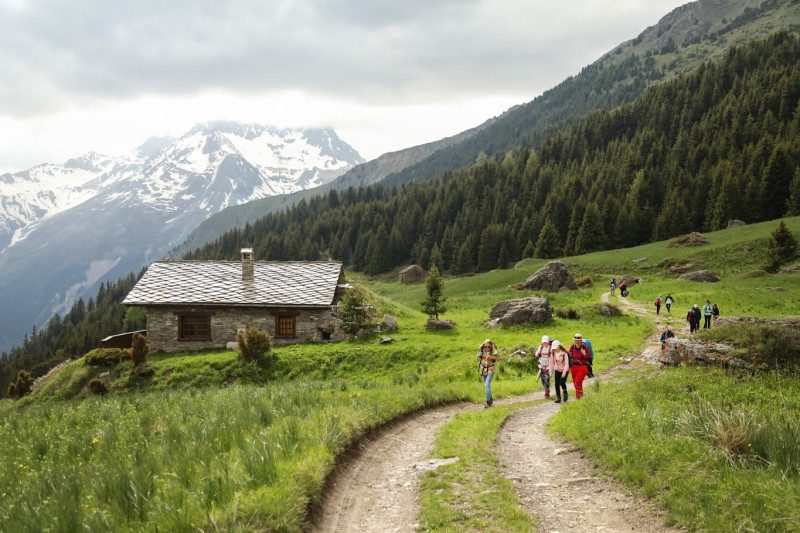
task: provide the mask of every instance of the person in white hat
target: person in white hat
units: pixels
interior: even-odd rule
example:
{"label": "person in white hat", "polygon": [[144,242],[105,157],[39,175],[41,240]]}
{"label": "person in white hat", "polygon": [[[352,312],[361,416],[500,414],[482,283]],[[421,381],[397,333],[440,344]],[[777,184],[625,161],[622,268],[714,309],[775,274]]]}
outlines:
{"label": "person in white hat", "polygon": [[555,380],[555,390],[556,398],[555,403],[562,403],[562,392],[563,394],[563,402],[568,402],[568,396],[566,380],[570,370],[568,354],[563,346],[559,341],[555,340],[551,344],[551,348],[549,364],[549,370]]}
{"label": "person in white hat", "polygon": [[573,338],[575,340],[568,350],[572,360],[571,370],[576,399],[580,400],[583,396],[583,380],[590,374],[592,362],[592,356],[591,351],[587,345],[583,343],[583,338],[580,333],[576,333]]}
{"label": "person in white hat", "polygon": [[493,405],[493,399],[491,385],[496,368],[496,364],[499,357],[496,345],[490,339],[486,339],[481,345],[478,350],[477,355],[479,359],[479,368],[485,388],[485,394],[486,400],[485,407],[488,408]]}
{"label": "person in white hat", "polygon": [[549,364],[551,348],[551,340],[548,335],[544,335],[541,340],[541,343],[535,352],[538,359],[537,365],[539,370],[538,374],[541,380],[544,390],[544,398],[550,398],[550,379]]}

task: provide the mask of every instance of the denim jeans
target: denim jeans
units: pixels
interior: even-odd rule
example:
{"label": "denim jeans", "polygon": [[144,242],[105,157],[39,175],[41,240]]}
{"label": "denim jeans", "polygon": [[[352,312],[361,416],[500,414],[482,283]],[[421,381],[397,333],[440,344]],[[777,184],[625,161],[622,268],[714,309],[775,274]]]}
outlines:
{"label": "denim jeans", "polygon": [[491,388],[491,384],[494,374],[493,372],[489,372],[486,376],[483,376],[483,380],[485,385],[486,405],[492,405],[493,401]]}

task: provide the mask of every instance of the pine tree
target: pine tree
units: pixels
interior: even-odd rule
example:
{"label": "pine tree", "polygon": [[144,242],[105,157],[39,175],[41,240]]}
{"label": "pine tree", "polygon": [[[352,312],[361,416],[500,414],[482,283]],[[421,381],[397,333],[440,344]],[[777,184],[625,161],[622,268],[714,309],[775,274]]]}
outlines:
{"label": "pine tree", "polygon": [[789,196],[787,203],[787,216],[796,216],[800,215],[800,166],[798,166],[796,170],[790,187]]}
{"label": "pine tree", "polygon": [[442,254],[438,245],[439,244],[434,244],[434,245],[431,251],[430,258],[430,267],[436,267],[443,268],[443,259]]}
{"label": "pine tree", "polygon": [[524,248],[523,253],[523,258],[530,258],[534,257],[536,247],[532,241],[528,239],[527,243]]}
{"label": "pine tree", "polygon": [[560,246],[557,229],[553,223],[548,219],[545,223],[540,232],[534,252],[534,257],[547,259],[559,257],[560,253]]}
{"label": "pine tree", "polygon": [[438,319],[440,314],[444,314],[446,311],[445,303],[447,299],[444,293],[444,283],[441,275],[436,265],[433,265],[429,271],[426,278],[426,295],[421,302],[423,311],[431,317]]}
{"label": "pine tree", "polygon": [[454,271],[457,273],[468,273],[474,270],[472,243],[472,238],[468,238],[460,245],[456,258]]}
{"label": "pine tree", "polygon": [[575,254],[581,254],[602,249],[606,243],[606,238],[603,225],[603,220],[596,204],[592,202],[586,208],[580,228],[576,239],[575,248]]}
{"label": "pine tree", "polygon": [[781,265],[785,264],[793,260],[798,250],[798,242],[782,220],[772,234],[767,245],[767,257],[765,265],[765,270],[769,272],[774,273],[778,271]]}
{"label": "pine tree", "polygon": [[504,269],[508,267],[509,261],[509,252],[505,242],[502,244],[498,255],[497,268]]}

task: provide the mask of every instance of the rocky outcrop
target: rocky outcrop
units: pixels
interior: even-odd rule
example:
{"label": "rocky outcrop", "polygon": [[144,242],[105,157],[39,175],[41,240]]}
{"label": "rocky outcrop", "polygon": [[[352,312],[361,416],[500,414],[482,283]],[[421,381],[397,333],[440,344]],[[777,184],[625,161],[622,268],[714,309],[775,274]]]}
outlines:
{"label": "rocky outcrop", "polygon": [[680,276],[679,279],[686,281],[698,282],[711,283],[720,282],[719,278],[712,272],[707,270],[696,271],[687,273]]}
{"label": "rocky outcrop", "polygon": [[738,219],[731,219],[733,220],[729,220],[727,224],[727,228],[731,228],[745,226],[746,222],[743,221]]}
{"label": "rocky outcrop", "polygon": [[733,347],[726,344],[701,342],[690,339],[672,338],[667,340],[667,345],[661,352],[659,360],[663,365],[676,366],[683,364],[716,365],[727,367],[743,368],[748,366],[747,362],[733,355]]}
{"label": "rocky outcrop", "polygon": [[697,232],[692,232],[692,233],[678,237],[674,239],[670,242],[670,246],[696,246],[703,245],[709,243],[705,236],[701,233]]}
{"label": "rocky outcrop", "polygon": [[523,284],[524,288],[530,290],[542,290],[550,292],[557,292],[563,288],[570,290],[577,290],[577,285],[575,280],[565,265],[560,261],[551,261],[528,278]]}
{"label": "rocky outcrop", "polygon": [[398,327],[397,319],[393,316],[388,314],[384,314],[383,319],[381,323],[381,331],[392,332],[397,331]]}
{"label": "rocky outcrop", "polygon": [[761,317],[739,316],[723,316],[718,319],[717,326],[733,326],[741,324],[760,325],[764,325],[780,327],[784,327],[790,329],[795,329],[800,328],[800,318],[792,317]]}
{"label": "rocky outcrop", "polygon": [[427,329],[432,331],[441,330],[451,330],[455,328],[455,324],[452,320],[443,319],[429,318],[426,325]]}
{"label": "rocky outcrop", "polygon": [[497,303],[492,309],[489,316],[489,326],[494,327],[501,325],[535,324],[549,321],[552,316],[552,309],[547,299],[539,297],[531,297],[508,300]]}
{"label": "rocky outcrop", "polygon": [[624,283],[629,287],[640,283],[644,283],[642,279],[637,277],[625,275],[618,279],[618,286]]}

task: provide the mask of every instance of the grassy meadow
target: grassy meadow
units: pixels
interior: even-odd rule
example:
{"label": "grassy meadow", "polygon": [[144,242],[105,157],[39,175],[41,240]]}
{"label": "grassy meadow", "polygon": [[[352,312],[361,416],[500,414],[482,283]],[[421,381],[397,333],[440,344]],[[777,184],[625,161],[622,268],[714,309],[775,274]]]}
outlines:
{"label": "grassy meadow", "polygon": [[[299,530],[339,452],[371,428],[413,410],[458,399],[482,402],[483,391],[477,376],[475,350],[486,337],[494,339],[504,355],[493,388],[497,397],[517,395],[540,389],[531,361],[516,361],[507,356],[516,348],[537,345],[542,334],[568,341],[576,330],[592,339],[596,352],[596,371],[615,366],[621,357],[636,354],[653,330],[652,320],[628,315],[606,318],[594,308],[612,275],[638,275],[647,282],[632,289],[632,298],[647,301],[669,288],[679,303],[706,294],[719,301],[724,314],[796,314],[785,300],[800,296],[800,274],[756,275],[766,239],[777,223],[766,223],[709,234],[709,245],[689,248],[658,244],[564,259],[576,275],[591,276],[594,285],[568,293],[546,294],[556,309],[574,309],[581,317],[574,320],[558,318],[540,326],[491,329],[484,326],[491,306],[500,300],[534,294],[509,288],[534,272],[545,261],[527,260],[510,269],[446,280],[447,316],[458,324],[453,332],[427,332],[419,303],[424,291],[423,285],[403,286],[389,279],[350,278],[370,290],[379,313],[395,314],[400,326],[391,345],[378,345],[376,336],[333,344],[303,344],[276,348],[274,365],[243,364],[231,351],[149,356],[153,376],[135,376],[126,362],[114,368],[89,367],[77,359],[21,402],[0,401],[0,423],[5,443],[0,449],[0,520],[10,531],[243,529]],[[603,387],[599,392],[589,389],[586,402],[569,406],[556,429],[583,445],[587,437],[565,422],[579,409],[596,408],[592,419],[606,423],[635,398],[623,386]],[[667,273],[664,261],[691,260],[718,273],[723,280],[717,284],[680,283]],[[695,369],[643,376],[631,385],[646,391],[651,381],[659,392],[657,379],[689,379]],[[110,390],[106,396],[91,396],[85,388],[90,378],[103,374]],[[643,471],[651,459],[634,455],[633,465]],[[646,480],[648,493],[658,494],[667,489]],[[587,443],[587,447],[604,465],[615,466]],[[613,446],[618,460],[628,447],[622,441]],[[800,219],[787,219],[791,229],[800,236]],[[504,417],[499,410],[486,416],[499,425]],[[452,430],[469,432],[470,424],[461,421]],[[445,437],[440,452],[458,439]],[[629,431],[644,431],[652,426],[630,426]],[[615,408],[604,413],[601,398]],[[676,521],[692,523],[675,510]],[[748,249],[736,263],[732,255]],[[775,517],[785,508],[776,503]],[[742,295],[742,285],[753,293]],[[640,265],[631,261],[647,256]],[[779,285],[784,292],[768,290]]]}

